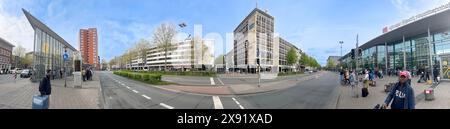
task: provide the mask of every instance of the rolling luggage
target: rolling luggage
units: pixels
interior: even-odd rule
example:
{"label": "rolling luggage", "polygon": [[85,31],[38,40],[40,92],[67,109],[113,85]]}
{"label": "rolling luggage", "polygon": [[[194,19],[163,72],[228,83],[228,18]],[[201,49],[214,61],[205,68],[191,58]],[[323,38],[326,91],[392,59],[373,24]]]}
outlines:
{"label": "rolling luggage", "polygon": [[369,95],[368,88],[362,88],[362,97],[367,97]]}
{"label": "rolling luggage", "polygon": [[49,107],[49,96],[47,95],[34,95],[32,101],[32,109],[48,109]]}

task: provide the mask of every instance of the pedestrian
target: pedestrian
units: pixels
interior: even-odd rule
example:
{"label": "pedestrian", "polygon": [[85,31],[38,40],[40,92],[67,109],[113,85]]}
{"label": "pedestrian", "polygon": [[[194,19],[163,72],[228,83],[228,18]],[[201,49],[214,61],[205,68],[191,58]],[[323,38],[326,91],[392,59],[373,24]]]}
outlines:
{"label": "pedestrian", "polygon": [[379,78],[382,79],[383,79],[383,74],[381,69],[379,72]]}
{"label": "pedestrian", "polygon": [[358,92],[356,91],[358,91],[356,86],[358,82],[355,71],[351,71],[350,77],[350,81],[352,96],[357,97],[358,97]]}
{"label": "pedestrian", "polygon": [[63,70],[61,68],[60,73],[60,78],[63,78]]}
{"label": "pedestrian", "polygon": [[435,66],[433,73],[434,74],[433,78],[434,82],[438,83],[439,82],[438,75],[439,77],[439,72],[437,68]]}
{"label": "pedestrian", "polygon": [[[42,97],[43,96],[48,96],[46,97],[50,98],[51,92],[51,83],[50,79],[51,75],[51,70],[47,70],[46,75],[41,81],[39,87],[39,91]],[[48,109],[48,104],[47,107]],[[49,105],[49,102],[48,103]]]}
{"label": "pedestrian", "polygon": [[391,110],[392,109],[415,109],[415,97],[413,88],[407,83],[408,77],[408,73],[406,72],[402,72],[400,73],[399,82],[395,84],[395,85],[389,93],[383,105],[382,106],[383,108],[387,108],[391,102]]}
{"label": "pedestrian", "polygon": [[86,81],[86,70],[82,70],[82,75],[83,81]]}

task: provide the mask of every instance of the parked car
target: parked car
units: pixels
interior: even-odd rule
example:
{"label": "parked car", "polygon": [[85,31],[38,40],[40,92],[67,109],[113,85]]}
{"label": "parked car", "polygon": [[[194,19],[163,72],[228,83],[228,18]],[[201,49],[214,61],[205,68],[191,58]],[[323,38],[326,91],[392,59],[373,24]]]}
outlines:
{"label": "parked car", "polygon": [[20,74],[21,79],[22,78],[26,78],[31,77],[32,73],[31,70],[27,69],[24,70],[23,69],[21,73]]}
{"label": "parked car", "polygon": [[20,74],[22,71],[22,69],[18,68],[17,68],[10,70],[11,72],[11,74]]}

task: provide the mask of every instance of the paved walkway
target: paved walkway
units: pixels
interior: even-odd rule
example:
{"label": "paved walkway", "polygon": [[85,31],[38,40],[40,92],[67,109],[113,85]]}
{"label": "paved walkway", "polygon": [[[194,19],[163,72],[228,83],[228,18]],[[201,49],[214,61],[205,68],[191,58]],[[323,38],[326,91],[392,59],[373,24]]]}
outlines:
{"label": "paved walkway", "polygon": [[297,84],[303,81],[318,78],[323,74],[323,72],[319,72],[314,74],[308,75],[295,75],[287,77],[281,77],[284,79],[277,81],[272,81],[261,83],[260,87],[259,88],[257,84],[233,84],[229,85],[225,84],[224,86],[207,86],[209,87],[201,86],[189,86],[185,85],[185,86],[174,85],[160,86],[155,86],[163,89],[170,90],[176,92],[184,92],[197,94],[210,95],[241,95],[254,94],[274,91],[284,89],[295,86]]}
{"label": "paved walkway", "polygon": [[450,109],[450,82],[444,81],[435,88],[435,100],[431,101],[421,101],[420,103],[416,104],[416,108],[421,109]]}
{"label": "paved walkway", "polygon": [[[50,109],[98,109],[102,107],[101,103],[100,94],[100,85],[98,75],[94,74],[93,81],[88,81],[83,83],[83,87],[81,89],[73,87],[73,78],[68,77],[67,83],[67,87],[64,87],[64,80],[60,79],[51,81],[52,87],[52,94],[50,97]],[[33,83],[26,79],[18,81],[2,84],[0,84],[0,109],[31,109],[32,99],[33,95],[39,94],[38,87],[39,83]]]}
{"label": "paved walkway", "polygon": [[[354,97],[352,97],[351,92],[352,94],[351,87],[349,86],[340,86],[340,94],[338,99],[337,102],[336,108],[341,109],[370,109],[374,108],[377,104],[382,104],[387,96],[387,94],[384,90],[384,85],[392,82],[396,82],[399,78],[394,76],[390,77],[388,76],[384,78],[380,80],[381,79],[375,79],[376,83],[377,81],[376,87],[369,87],[369,95],[366,97],[361,97],[361,86],[360,86],[356,89],[355,89],[359,96],[358,98]],[[418,77],[416,77],[412,79],[412,87],[414,91],[416,98],[416,108],[421,108],[420,104],[422,101],[419,96],[423,95],[424,90],[431,87],[431,85],[427,85],[424,83],[417,83]],[[360,85],[362,84],[361,82]]]}

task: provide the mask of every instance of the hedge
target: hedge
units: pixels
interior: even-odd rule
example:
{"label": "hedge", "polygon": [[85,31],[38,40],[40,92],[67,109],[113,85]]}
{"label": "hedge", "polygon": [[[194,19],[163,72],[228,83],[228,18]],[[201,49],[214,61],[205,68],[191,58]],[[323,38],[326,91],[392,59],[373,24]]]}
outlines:
{"label": "hedge", "polygon": [[162,85],[167,84],[169,83],[165,82],[164,82],[161,80],[162,76],[161,74],[143,73],[139,73],[127,71],[114,71],[113,73],[117,75],[125,77],[136,80],[152,84]]}

